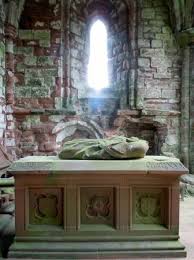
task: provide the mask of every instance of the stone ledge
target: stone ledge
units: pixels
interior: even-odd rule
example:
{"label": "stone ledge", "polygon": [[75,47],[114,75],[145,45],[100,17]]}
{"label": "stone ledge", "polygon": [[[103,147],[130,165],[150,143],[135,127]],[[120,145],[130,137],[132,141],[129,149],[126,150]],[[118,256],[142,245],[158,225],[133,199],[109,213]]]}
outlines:
{"label": "stone ledge", "polygon": [[133,109],[135,110],[125,109],[123,110],[118,110],[118,111],[117,115],[120,116],[178,116],[182,113],[180,111],[170,110],[147,110],[145,109],[141,110]]}
{"label": "stone ledge", "polygon": [[183,247],[179,241],[153,241],[150,237],[150,241],[119,241],[119,243],[114,241],[108,242],[100,242],[96,241],[92,242],[52,242],[48,241],[44,242],[20,241],[15,242],[11,247],[9,254],[10,258],[29,258],[56,259],[54,258],[63,259],[103,259],[107,258],[112,259],[119,258],[140,257],[138,258],[162,257],[163,259],[167,257],[186,257],[186,252],[184,246]]}
{"label": "stone ledge", "polygon": [[141,110],[136,110],[125,109],[121,110],[118,110],[117,115],[120,116],[140,116],[141,112]]}
{"label": "stone ledge", "polygon": [[14,115],[38,115],[42,114],[47,115],[76,115],[76,112],[74,110],[62,109],[28,109],[16,107],[14,107],[13,112]]}
{"label": "stone ledge", "polygon": [[142,115],[145,116],[178,116],[182,113],[180,111],[170,110],[142,110]]}

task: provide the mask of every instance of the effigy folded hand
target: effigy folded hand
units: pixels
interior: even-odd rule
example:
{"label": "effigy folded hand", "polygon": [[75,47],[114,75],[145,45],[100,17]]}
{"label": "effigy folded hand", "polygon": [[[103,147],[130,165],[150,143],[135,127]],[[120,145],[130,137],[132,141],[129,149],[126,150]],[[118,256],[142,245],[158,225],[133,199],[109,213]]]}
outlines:
{"label": "effigy folded hand", "polygon": [[136,137],[132,137],[128,138],[123,136],[114,136],[114,137],[103,139],[76,139],[65,143],[59,155],[59,159],[69,159],[92,160],[101,160],[122,159],[143,158],[146,154],[149,148],[147,141],[140,139]]}

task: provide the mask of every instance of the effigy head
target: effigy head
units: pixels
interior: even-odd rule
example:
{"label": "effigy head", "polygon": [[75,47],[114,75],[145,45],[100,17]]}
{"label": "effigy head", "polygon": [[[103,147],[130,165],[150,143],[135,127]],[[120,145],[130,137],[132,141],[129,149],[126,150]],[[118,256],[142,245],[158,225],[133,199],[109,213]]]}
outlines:
{"label": "effigy head", "polygon": [[59,155],[59,159],[69,159],[92,160],[101,160],[122,159],[128,159],[143,158],[146,154],[149,148],[147,141],[140,139],[136,137],[132,137],[128,138],[123,136],[114,136],[110,138],[100,139],[76,139],[65,143]]}
{"label": "effigy head", "polygon": [[[122,159],[139,158],[143,158],[146,154],[149,148],[148,143],[147,141],[140,139],[136,137],[127,138],[122,136],[117,136],[119,137],[113,137],[113,143],[105,147],[106,150],[108,154],[110,154],[113,158]],[[117,141],[118,139],[118,143]]]}

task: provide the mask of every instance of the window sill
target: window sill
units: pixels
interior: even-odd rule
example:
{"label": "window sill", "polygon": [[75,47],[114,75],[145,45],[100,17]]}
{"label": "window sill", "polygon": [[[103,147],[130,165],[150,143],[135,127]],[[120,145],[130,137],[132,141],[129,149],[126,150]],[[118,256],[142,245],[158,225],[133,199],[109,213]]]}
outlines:
{"label": "window sill", "polygon": [[80,95],[79,99],[111,99],[109,98],[113,99],[117,99],[118,97],[117,93],[112,88],[108,87],[109,88],[104,88],[100,90],[96,90],[91,88],[86,88],[85,93],[81,95]]}

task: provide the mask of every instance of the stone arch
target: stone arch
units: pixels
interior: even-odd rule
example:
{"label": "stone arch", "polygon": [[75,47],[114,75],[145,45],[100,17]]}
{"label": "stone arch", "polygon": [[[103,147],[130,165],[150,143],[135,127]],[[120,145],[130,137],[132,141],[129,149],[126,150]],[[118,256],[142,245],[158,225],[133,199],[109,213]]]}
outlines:
{"label": "stone arch", "polygon": [[90,138],[97,139],[102,138],[104,137],[104,133],[102,129],[93,121],[88,121],[74,120],[72,121],[65,122],[63,121],[59,122],[53,130],[52,133],[56,135],[56,143],[61,146],[64,142],[77,138]]}
{"label": "stone arch", "polygon": [[68,39],[66,45],[69,54],[67,57],[66,64],[69,64],[66,72],[67,84],[66,88],[67,98],[72,105],[79,100],[88,98],[88,87],[86,83],[88,52],[87,36],[89,32],[88,28],[93,16],[99,16],[108,23],[109,39],[108,38],[109,52],[109,66],[111,67],[109,71],[110,90],[117,93],[113,96],[118,98],[115,102],[115,106],[119,105],[121,109],[134,105],[134,97],[128,95],[134,95],[135,82],[130,78],[134,76],[134,72],[136,68],[135,56],[136,40],[136,3],[133,1],[125,1],[111,0],[107,1],[97,0],[87,1],[83,0],[81,4],[73,0],[66,5],[66,13],[68,16],[68,22],[66,25],[66,31],[69,31]]}

